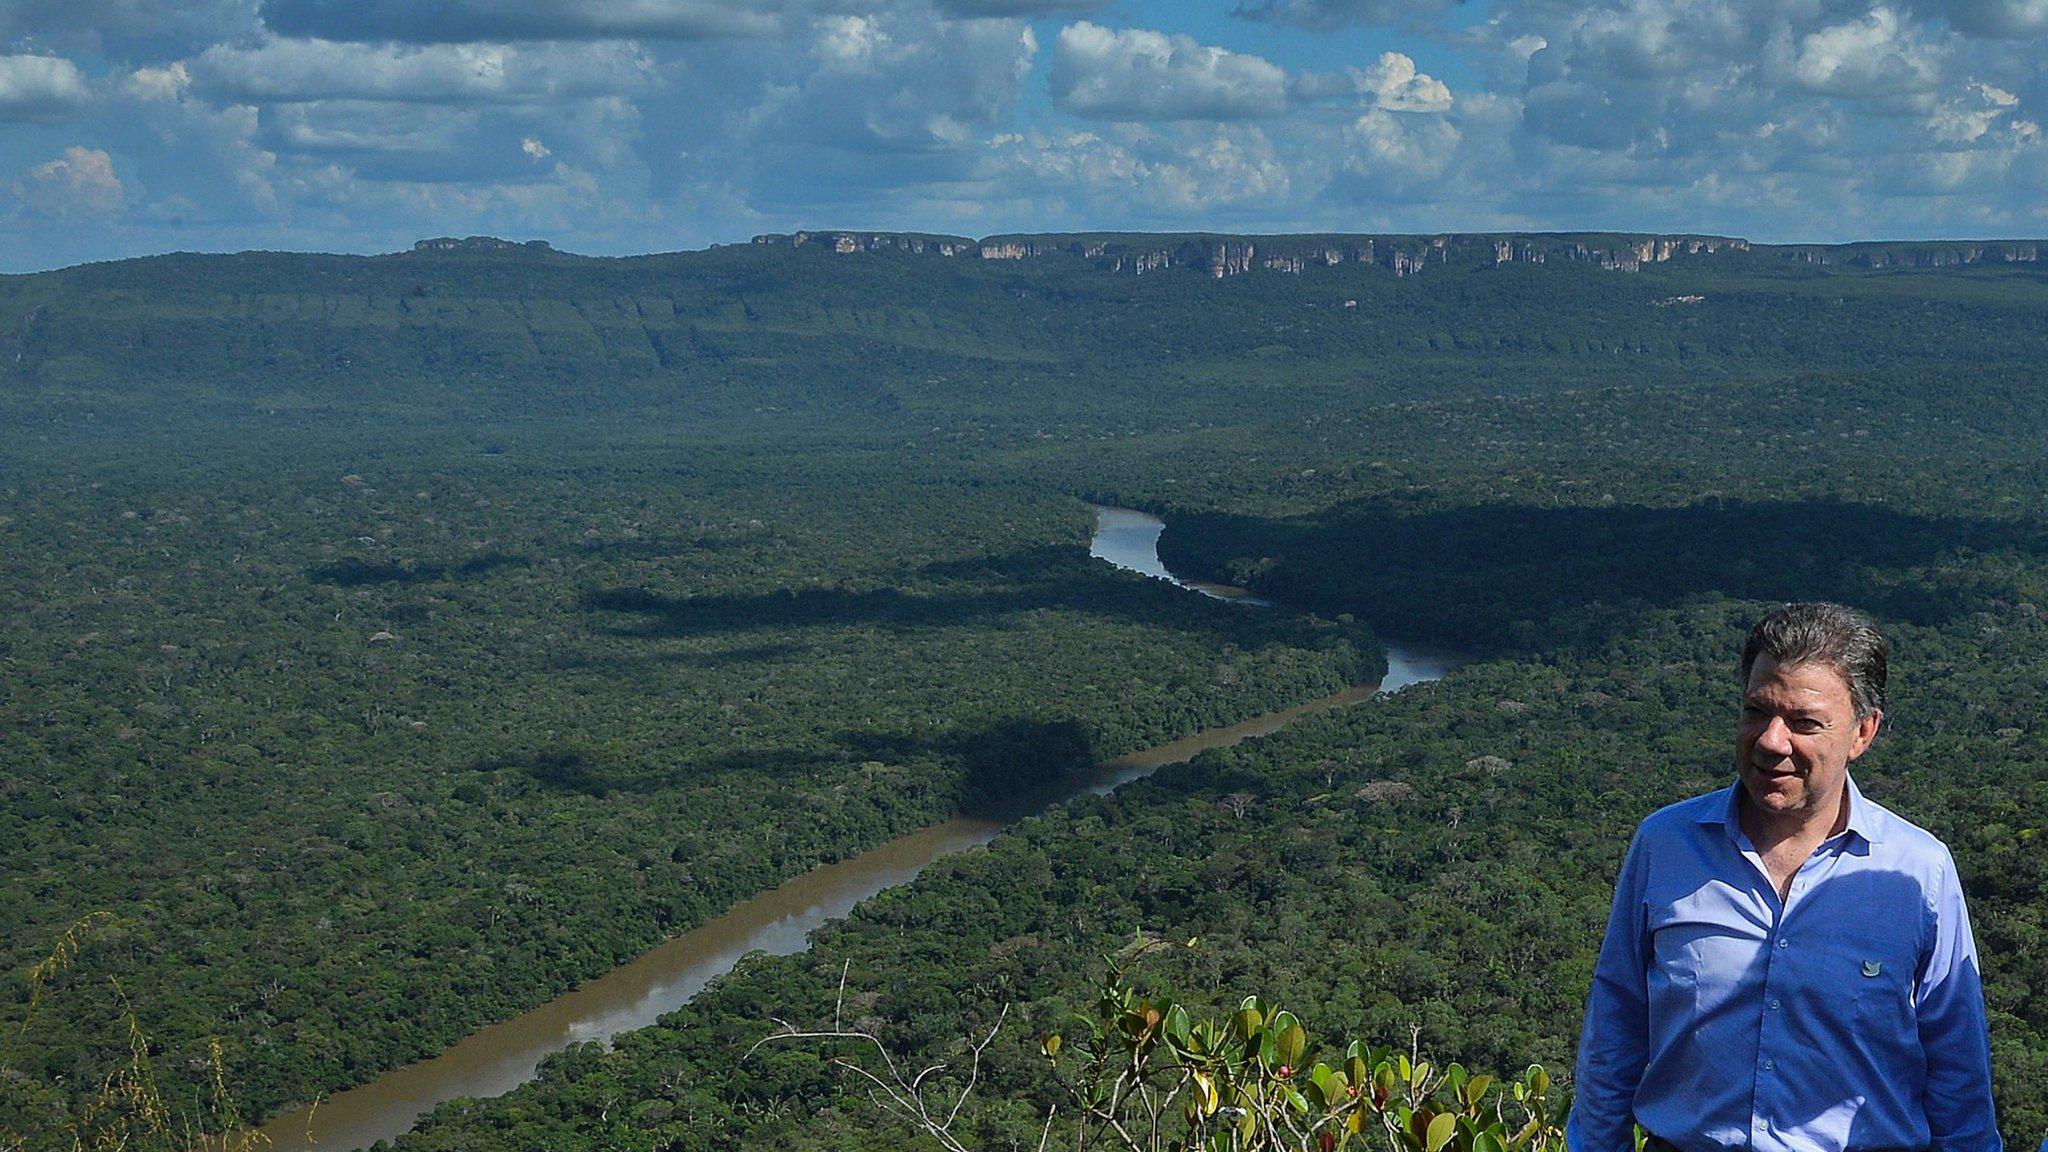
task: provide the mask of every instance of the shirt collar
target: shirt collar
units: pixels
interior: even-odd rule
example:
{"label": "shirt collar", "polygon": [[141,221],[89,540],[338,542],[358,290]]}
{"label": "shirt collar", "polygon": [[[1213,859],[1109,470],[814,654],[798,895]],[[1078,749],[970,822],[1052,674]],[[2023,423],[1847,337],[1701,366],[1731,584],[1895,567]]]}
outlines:
{"label": "shirt collar", "polygon": [[[1844,833],[1854,833],[1868,843],[1880,843],[1884,838],[1884,811],[1876,805],[1866,800],[1851,774],[1844,780],[1849,802],[1849,813]],[[1694,818],[1701,825],[1720,825],[1732,835],[1740,828],[1737,805],[1741,786],[1739,782],[1723,790],[1721,803],[1701,803]]]}

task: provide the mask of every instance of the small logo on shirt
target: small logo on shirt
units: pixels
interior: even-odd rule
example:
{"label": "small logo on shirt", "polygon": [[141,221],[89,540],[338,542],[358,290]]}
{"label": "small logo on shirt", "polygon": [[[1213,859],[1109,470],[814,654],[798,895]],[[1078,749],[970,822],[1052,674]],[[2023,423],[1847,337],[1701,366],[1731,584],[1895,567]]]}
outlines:
{"label": "small logo on shirt", "polygon": [[1882,962],[1865,959],[1862,963],[1861,969],[1862,975],[1867,978],[1875,978],[1881,976]]}

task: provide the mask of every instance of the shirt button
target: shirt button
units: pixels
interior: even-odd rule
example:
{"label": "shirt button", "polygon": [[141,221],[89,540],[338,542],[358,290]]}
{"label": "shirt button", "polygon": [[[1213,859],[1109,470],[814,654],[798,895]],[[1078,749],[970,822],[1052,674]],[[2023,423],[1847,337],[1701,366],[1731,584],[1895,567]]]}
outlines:
{"label": "shirt button", "polygon": [[1772,1060],[1766,1059],[1763,1064],[1764,1071],[1770,1071],[1774,1070],[1774,1063]]}
{"label": "shirt button", "polygon": [[1789,947],[1789,939],[1784,938],[1780,938],[1777,944],[1778,948],[1784,948]]}
{"label": "shirt button", "polygon": [[1774,1011],[1778,1010],[1780,1006],[1780,1001],[1776,998],[1772,998],[1769,1003],[1769,1007]]}

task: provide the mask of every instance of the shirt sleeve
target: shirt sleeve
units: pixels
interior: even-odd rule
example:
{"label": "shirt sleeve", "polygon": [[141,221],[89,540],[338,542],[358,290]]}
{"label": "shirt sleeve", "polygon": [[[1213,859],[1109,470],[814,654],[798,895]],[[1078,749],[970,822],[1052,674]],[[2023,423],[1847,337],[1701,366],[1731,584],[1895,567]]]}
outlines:
{"label": "shirt sleeve", "polygon": [[1574,1104],[1567,1123],[1566,1141],[1569,1152],[1634,1152],[1633,1102],[1648,1059],[1648,998],[1644,903],[1648,865],[1641,830],[1631,843],[1620,874],[1592,982],[1576,1061]]}
{"label": "shirt sleeve", "polygon": [[1962,889],[1952,858],[1944,851],[1938,889],[1933,898],[1934,938],[1920,977],[1917,1010],[1920,1041],[1927,1060],[1926,1114],[1931,1134],[1931,1152],[2001,1152],[2002,1142],[1997,1129],[1991,1087],[1988,1028],[1975,946]]}

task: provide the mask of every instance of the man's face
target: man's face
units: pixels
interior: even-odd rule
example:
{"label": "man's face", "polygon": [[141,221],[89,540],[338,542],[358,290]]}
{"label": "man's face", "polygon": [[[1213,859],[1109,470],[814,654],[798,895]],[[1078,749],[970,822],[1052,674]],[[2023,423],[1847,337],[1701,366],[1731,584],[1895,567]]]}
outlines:
{"label": "man's face", "polygon": [[1838,812],[1848,764],[1868,748],[1881,723],[1878,712],[1858,720],[1845,677],[1826,663],[1781,664],[1766,655],[1755,660],[1745,689],[1735,757],[1739,780],[1755,809],[1768,817],[1834,820]]}

